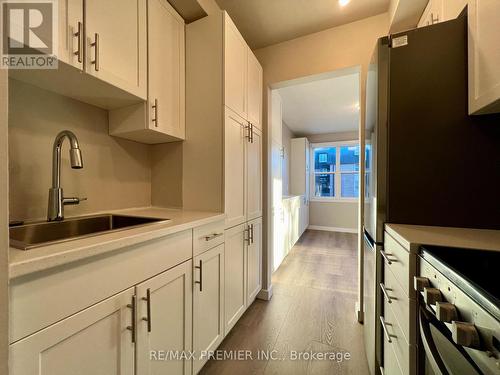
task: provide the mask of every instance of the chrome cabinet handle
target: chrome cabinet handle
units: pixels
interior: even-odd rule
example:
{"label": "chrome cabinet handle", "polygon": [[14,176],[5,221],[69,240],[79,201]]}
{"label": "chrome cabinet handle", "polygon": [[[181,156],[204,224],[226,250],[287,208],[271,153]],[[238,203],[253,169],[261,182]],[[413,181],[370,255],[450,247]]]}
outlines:
{"label": "chrome cabinet handle", "polygon": [[387,289],[383,283],[380,283],[380,287],[388,303],[392,303],[392,299],[393,300],[388,294],[388,291],[392,291],[392,289]]}
{"label": "chrome cabinet handle", "polygon": [[199,269],[200,273],[199,271],[200,280],[199,281],[195,281],[196,284],[199,284],[199,291],[202,292],[203,290],[203,265],[202,260],[199,260],[199,266],[195,266],[196,269]]}
{"label": "chrome cabinet handle", "polygon": [[77,32],[73,34],[74,36],[78,38],[78,44],[77,51],[73,53],[77,56],[77,58],[79,63],[82,63],[83,42],[83,23],[79,21],[77,24]]}
{"label": "chrome cabinet handle", "polygon": [[132,299],[131,304],[127,304],[127,307],[131,309],[131,313],[132,317],[131,325],[126,327],[126,329],[131,331],[131,339],[132,343],[136,343],[136,297],[132,295]]}
{"label": "chrome cabinet handle", "polygon": [[155,127],[158,127],[158,99],[155,99],[154,101],[154,105],[152,105],[152,109],[154,109],[154,118],[152,120],[153,123],[154,121]]}
{"label": "chrome cabinet handle", "polygon": [[207,242],[219,237],[223,235],[223,233],[214,233],[212,234],[204,237]]}
{"label": "chrome cabinet handle", "polygon": [[392,343],[392,337],[395,337],[391,335],[390,335],[387,328],[386,324],[387,324],[382,316],[380,316],[380,322],[381,322],[384,333],[384,334],[386,338],[389,343]]}
{"label": "chrome cabinet handle", "polygon": [[253,125],[254,124],[250,123],[250,143],[254,143],[254,136]]}
{"label": "chrome cabinet handle", "polygon": [[151,315],[151,295],[149,287],[146,292],[146,297],[142,297],[142,300],[147,302],[147,317],[143,317],[142,320],[147,322],[147,326],[148,332],[151,332],[152,328]]}
{"label": "chrome cabinet handle", "polygon": [[388,255],[385,251],[381,250],[380,249],[380,253],[384,259],[388,264],[389,265],[391,265],[393,261],[394,260],[389,259]]}
{"label": "chrome cabinet handle", "polygon": [[251,244],[255,243],[254,242],[254,224],[251,224],[250,227],[249,235],[250,237]]}
{"label": "chrome cabinet handle", "polygon": [[251,244],[251,242],[250,225],[247,225],[247,227],[244,231],[246,236],[244,237],[247,237],[243,240],[248,243],[246,244],[249,245]]}
{"label": "chrome cabinet handle", "polygon": [[100,69],[99,49],[100,47],[99,38],[99,34],[97,33],[95,33],[94,38],[94,42],[90,44],[93,47],[95,47],[95,59],[92,61],[91,62],[95,67],[95,71],[99,71]]}
{"label": "chrome cabinet handle", "polygon": [[247,121],[247,125],[245,127],[246,132],[247,130],[247,135],[245,137],[250,144],[251,140],[251,125],[249,121]]}
{"label": "chrome cabinet handle", "polygon": [[436,18],[434,18],[434,13],[431,12],[431,24],[438,23],[439,21],[439,14],[436,15]]}

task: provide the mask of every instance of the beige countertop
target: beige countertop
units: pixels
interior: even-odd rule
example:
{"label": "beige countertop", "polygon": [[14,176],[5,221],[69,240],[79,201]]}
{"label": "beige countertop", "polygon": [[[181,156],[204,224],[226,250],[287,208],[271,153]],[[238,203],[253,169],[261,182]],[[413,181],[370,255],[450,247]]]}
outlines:
{"label": "beige countertop", "polygon": [[421,245],[430,245],[483,250],[500,251],[500,230],[469,229],[465,228],[437,227],[412,225],[394,224],[386,224],[385,228],[387,232],[406,248],[416,252]]}
{"label": "beige countertop", "polygon": [[154,223],[139,227],[121,230],[113,232],[36,248],[28,250],[20,250],[10,246],[9,253],[9,278],[14,278],[91,257],[150,240],[224,219],[225,215],[221,213],[193,211],[178,209],[171,209],[154,207],[106,211],[106,213],[115,213],[166,219],[171,221]]}

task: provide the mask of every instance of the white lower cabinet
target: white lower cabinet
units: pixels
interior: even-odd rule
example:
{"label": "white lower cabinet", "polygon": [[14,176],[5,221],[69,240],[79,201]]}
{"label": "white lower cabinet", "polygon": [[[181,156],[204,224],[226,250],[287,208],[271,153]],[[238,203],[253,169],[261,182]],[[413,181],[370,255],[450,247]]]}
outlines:
{"label": "white lower cabinet", "polygon": [[[175,353],[188,352],[192,350],[192,261],[188,261],[136,286],[136,294],[137,312],[136,316],[137,348],[137,375],[183,374],[190,375],[192,362],[190,358],[168,359],[168,352]],[[167,359],[161,357],[159,352],[167,352]]]}
{"label": "white lower cabinet", "polygon": [[222,341],[224,337],[224,243],[218,246],[209,250],[194,258],[194,268],[193,277],[194,281],[193,302],[193,350],[195,353],[195,358],[193,361],[193,373],[197,374],[206,362],[208,358],[202,353],[215,350]]}
{"label": "white lower cabinet", "polygon": [[245,311],[246,305],[246,266],[245,255],[246,251],[245,244],[248,240],[248,232],[246,224],[241,224],[225,231],[225,250],[224,261],[225,275],[224,279],[225,307],[224,325],[225,327],[225,335],[227,335]]}
{"label": "white lower cabinet", "polygon": [[247,306],[251,304],[254,301],[262,286],[262,254],[262,218],[259,218],[248,223],[250,237],[246,248],[247,278]]}
{"label": "white lower cabinet", "polygon": [[126,327],[132,327],[134,288],[130,288],[55,324],[10,345],[10,375],[67,375],[74,374],[111,375],[133,375],[135,358],[134,353],[133,332]]}

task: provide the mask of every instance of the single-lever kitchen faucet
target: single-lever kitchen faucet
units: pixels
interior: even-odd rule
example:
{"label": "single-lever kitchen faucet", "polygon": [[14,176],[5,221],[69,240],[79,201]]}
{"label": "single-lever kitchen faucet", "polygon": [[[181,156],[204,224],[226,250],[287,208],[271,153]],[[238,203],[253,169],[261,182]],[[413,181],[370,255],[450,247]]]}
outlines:
{"label": "single-lever kitchen faucet", "polygon": [[59,221],[64,219],[64,205],[73,205],[78,204],[87,198],[81,198],[73,197],[65,198],[63,195],[63,190],[61,187],[61,151],[63,142],[65,138],[68,138],[70,145],[70,157],[71,167],[74,169],[79,169],[83,168],[83,162],[78,140],[74,133],[65,129],[56,136],[53,146],[53,157],[52,186],[49,190],[48,208],[47,221]]}

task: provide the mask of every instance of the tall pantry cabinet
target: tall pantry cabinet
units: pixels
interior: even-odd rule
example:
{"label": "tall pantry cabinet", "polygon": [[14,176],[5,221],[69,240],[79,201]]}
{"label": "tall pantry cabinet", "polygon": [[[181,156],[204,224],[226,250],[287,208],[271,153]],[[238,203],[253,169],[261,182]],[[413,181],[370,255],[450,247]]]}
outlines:
{"label": "tall pantry cabinet", "polygon": [[207,16],[186,26],[186,138],[183,149],[183,200],[185,208],[212,211],[222,211],[226,214],[224,263],[225,275],[225,312],[224,325],[226,334],[255,298],[261,287],[261,255],[262,249],[261,228],[262,206],[262,97],[263,79],[262,68],[229,16],[225,11]]}

